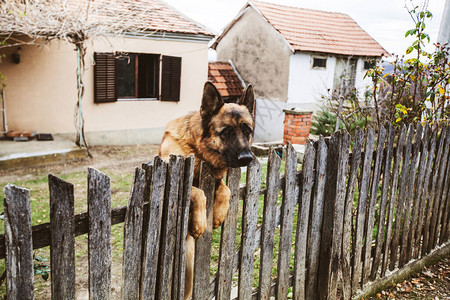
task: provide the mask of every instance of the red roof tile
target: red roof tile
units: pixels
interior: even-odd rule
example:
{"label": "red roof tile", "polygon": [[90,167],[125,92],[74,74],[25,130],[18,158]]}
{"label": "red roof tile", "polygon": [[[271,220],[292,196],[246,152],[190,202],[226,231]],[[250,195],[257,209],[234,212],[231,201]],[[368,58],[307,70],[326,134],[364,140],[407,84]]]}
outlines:
{"label": "red roof tile", "polygon": [[294,50],[330,53],[336,54],[362,56],[374,56],[389,55],[386,50],[367,33],[349,16],[345,14],[292,7],[257,1],[250,2],[255,6],[274,28],[282,34]]}
{"label": "red roof tile", "polygon": [[246,8],[250,6],[256,9],[287,41],[294,51],[318,52],[344,55],[359,56],[370,56],[375,57],[383,55],[389,56],[388,52],[366,32],[349,16],[345,14],[293,7],[270,3],[257,1],[249,1],[246,6],[242,9],[238,16],[224,31],[217,39],[212,47],[215,48],[222,38],[239,19]]}
{"label": "red roof tile", "polygon": [[[156,31],[191,34],[200,34],[210,36],[215,36],[208,29],[185,16],[164,2],[159,0],[97,0],[89,2],[89,10],[91,14],[101,18],[107,18],[111,15],[118,15],[122,14],[126,16],[130,16],[130,11],[134,18],[136,27],[150,31]],[[87,0],[71,0],[71,6],[77,9],[88,7]],[[123,22],[129,24],[130,20]]]}
{"label": "red roof tile", "polygon": [[238,75],[232,66],[229,62],[209,62],[208,80],[212,82],[218,90],[222,97],[237,97],[242,95],[244,91],[243,85]]}

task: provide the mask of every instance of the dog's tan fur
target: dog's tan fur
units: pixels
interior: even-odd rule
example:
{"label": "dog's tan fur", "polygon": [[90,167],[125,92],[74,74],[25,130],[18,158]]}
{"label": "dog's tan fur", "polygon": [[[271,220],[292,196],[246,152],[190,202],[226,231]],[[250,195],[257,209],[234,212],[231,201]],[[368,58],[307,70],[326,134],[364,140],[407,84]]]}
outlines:
{"label": "dog's tan fur", "polygon": [[254,126],[253,116],[254,96],[252,87],[247,88],[239,104],[230,103],[224,104],[218,92],[212,83],[206,82],[204,89],[200,112],[192,113],[172,121],[167,125],[159,151],[161,157],[167,160],[171,154],[181,154],[186,157],[192,154],[195,156],[194,183],[191,194],[191,198],[189,222],[189,232],[187,239],[185,300],[190,297],[192,290],[194,260],[195,240],[201,236],[206,229],[206,199],[203,191],[197,188],[201,161],[205,161],[212,167],[212,171],[216,179],[216,187],[215,200],[213,208],[213,227],[216,228],[222,224],[228,212],[230,195],[230,190],[222,181],[229,167],[248,163],[248,157],[238,159],[238,154],[248,151],[252,140],[252,133]]}

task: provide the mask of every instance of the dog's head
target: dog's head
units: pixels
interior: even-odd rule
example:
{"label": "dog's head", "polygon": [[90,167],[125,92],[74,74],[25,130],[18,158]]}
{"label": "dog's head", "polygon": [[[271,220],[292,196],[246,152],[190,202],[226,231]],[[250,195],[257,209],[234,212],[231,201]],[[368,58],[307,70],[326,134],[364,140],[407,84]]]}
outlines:
{"label": "dog's head", "polygon": [[252,86],[248,86],[238,104],[232,103],[224,103],[219,93],[215,87],[211,82],[207,82],[204,87],[202,102],[200,113],[202,119],[203,135],[203,140],[207,143],[207,147],[212,151],[221,155],[222,158],[228,167],[237,167],[246,166],[252,161],[252,154],[250,147],[253,138],[254,120],[254,94]]}

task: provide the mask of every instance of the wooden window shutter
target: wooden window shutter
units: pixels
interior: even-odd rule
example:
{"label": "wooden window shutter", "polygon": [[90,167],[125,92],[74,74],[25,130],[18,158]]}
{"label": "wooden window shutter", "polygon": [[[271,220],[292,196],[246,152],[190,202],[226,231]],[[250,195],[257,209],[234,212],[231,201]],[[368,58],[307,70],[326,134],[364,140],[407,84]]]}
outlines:
{"label": "wooden window shutter", "polygon": [[94,102],[99,103],[112,102],[117,101],[116,76],[116,61],[114,53],[94,53],[95,66],[94,67]]}
{"label": "wooden window shutter", "polygon": [[181,68],[181,57],[166,56],[162,56],[161,96],[161,101],[180,101],[180,90]]}

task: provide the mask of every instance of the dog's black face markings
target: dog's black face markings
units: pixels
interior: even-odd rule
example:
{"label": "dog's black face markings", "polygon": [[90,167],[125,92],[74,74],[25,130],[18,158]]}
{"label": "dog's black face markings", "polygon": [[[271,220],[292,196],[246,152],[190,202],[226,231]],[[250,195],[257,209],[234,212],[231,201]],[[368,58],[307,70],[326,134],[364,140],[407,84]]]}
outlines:
{"label": "dog's black face markings", "polygon": [[[253,127],[253,120],[254,98],[253,88],[250,86],[246,89],[243,96],[237,104],[224,104],[218,91],[212,83],[207,82],[204,87],[202,102],[200,113],[202,120],[203,134],[203,138],[207,139],[213,136],[219,137],[221,146],[216,149],[210,148],[210,150],[221,155],[228,167],[237,167],[246,166],[252,161],[252,154],[250,148],[250,142],[252,137]],[[218,126],[217,118],[214,116],[220,116],[220,125]],[[224,105],[227,106],[221,111]],[[216,121],[212,122],[213,117]]]}

